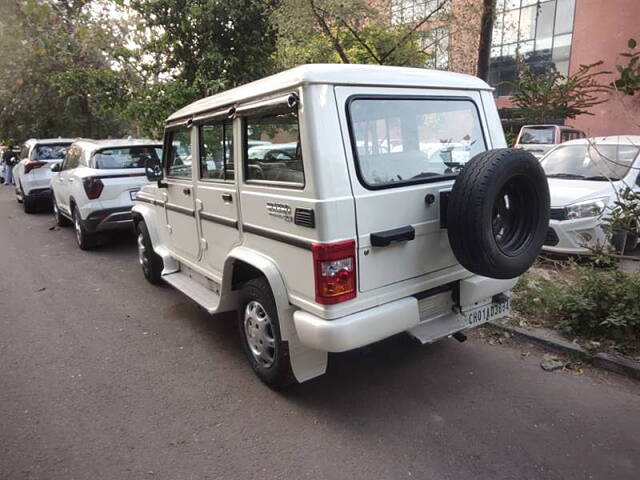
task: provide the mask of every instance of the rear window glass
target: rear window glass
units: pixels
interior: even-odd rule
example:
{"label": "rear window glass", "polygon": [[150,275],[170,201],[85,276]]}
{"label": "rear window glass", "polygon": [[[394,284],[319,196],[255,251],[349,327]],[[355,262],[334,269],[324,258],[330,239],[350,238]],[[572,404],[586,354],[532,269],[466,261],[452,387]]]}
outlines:
{"label": "rear window glass", "polygon": [[361,179],[366,186],[376,188],[428,181],[436,181],[457,175],[468,161],[477,154],[485,151],[486,147],[476,107],[470,100],[448,99],[375,99],[363,98],[353,100],[349,105],[352,140]]}
{"label": "rear window glass", "polygon": [[548,127],[544,128],[523,128],[518,144],[554,144],[554,137],[555,129],[552,127]]}
{"label": "rear window glass", "polygon": [[131,147],[122,147],[100,150],[93,155],[94,168],[99,169],[117,169],[144,168],[144,163],[147,158],[158,162],[161,157],[161,148],[156,146],[135,146]]}
{"label": "rear window glass", "polygon": [[60,160],[64,159],[66,151],[70,145],[70,142],[65,144],[57,144],[37,145],[34,149],[32,155],[32,160]]}

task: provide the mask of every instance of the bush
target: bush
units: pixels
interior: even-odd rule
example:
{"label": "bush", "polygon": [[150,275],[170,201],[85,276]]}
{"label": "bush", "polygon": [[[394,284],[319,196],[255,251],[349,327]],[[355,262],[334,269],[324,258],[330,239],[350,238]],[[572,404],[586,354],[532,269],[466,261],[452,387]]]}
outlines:
{"label": "bush", "polygon": [[607,270],[584,267],[577,267],[577,281],[575,285],[565,285],[560,296],[558,326],[568,331],[588,336],[605,336],[613,339],[624,340],[630,337],[640,340],[640,274],[625,272],[615,269]]}
{"label": "bush", "polygon": [[546,326],[558,328],[566,332],[589,338],[608,339],[623,344],[640,344],[640,273],[623,272],[615,268],[598,268],[571,264],[566,268],[556,272],[542,269],[533,269],[521,277],[514,291],[513,307],[516,312],[522,315],[528,320],[533,320]]}

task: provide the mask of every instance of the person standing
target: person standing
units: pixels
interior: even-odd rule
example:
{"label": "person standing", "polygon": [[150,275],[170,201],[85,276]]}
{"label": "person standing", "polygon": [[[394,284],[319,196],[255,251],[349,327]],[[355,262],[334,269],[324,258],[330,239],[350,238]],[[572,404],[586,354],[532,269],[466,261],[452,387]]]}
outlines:
{"label": "person standing", "polygon": [[9,144],[2,156],[2,162],[4,165],[4,185],[11,185],[14,183],[13,178],[13,168],[15,164],[16,154],[13,150],[14,150],[13,145]]}

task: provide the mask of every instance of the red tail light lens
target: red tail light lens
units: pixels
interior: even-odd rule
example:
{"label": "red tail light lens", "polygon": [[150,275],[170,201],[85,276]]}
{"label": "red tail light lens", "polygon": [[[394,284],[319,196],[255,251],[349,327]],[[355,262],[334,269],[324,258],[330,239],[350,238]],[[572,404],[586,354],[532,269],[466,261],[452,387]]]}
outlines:
{"label": "red tail light lens", "polygon": [[355,240],[349,240],[331,244],[312,244],[312,250],[314,266],[316,297],[316,302],[326,305],[336,304],[356,297],[356,281]]}
{"label": "red tail light lens", "polygon": [[103,190],[104,185],[100,178],[96,177],[88,177],[83,180],[83,186],[88,198],[92,200],[93,199],[97,199],[101,194]]}
{"label": "red tail light lens", "polygon": [[25,163],[24,168],[24,173],[27,174],[34,169],[40,168],[41,167],[46,164],[46,162],[40,161],[34,161],[32,160]]}

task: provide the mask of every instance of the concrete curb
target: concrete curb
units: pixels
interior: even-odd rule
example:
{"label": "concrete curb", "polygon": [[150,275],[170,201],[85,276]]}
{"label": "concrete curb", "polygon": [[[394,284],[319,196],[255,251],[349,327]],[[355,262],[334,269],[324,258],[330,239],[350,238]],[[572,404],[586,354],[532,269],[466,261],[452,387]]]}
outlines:
{"label": "concrete curb", "polygon": [[575,344],[541,329],[528,330],[521,328],[505,325],[495,322],[488,322],[489,326],[505,331],[550,350],[570,355],[578,358],[596,367],[620,374],[636,380],[640,380],[640,363],[634,362],[621,357],[604,353],[591,354],[577,344]]}

